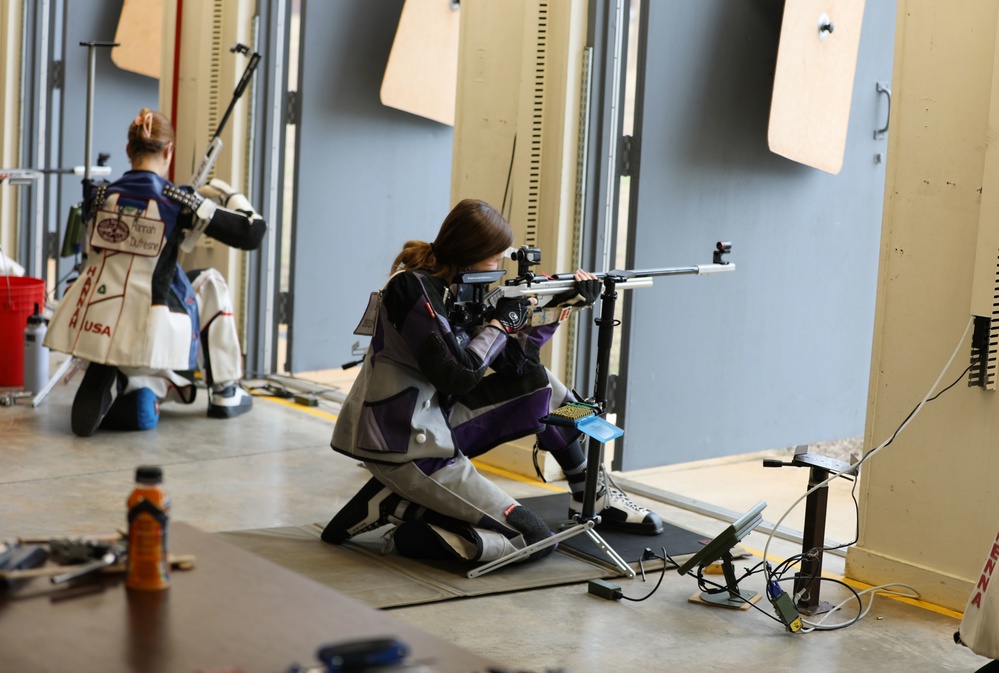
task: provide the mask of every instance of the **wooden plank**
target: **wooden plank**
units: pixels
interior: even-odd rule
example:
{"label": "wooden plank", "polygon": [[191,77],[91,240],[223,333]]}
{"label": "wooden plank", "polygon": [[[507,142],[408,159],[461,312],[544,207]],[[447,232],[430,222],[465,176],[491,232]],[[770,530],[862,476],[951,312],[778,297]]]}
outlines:
{"label": "wooden plank", "polygon": [[380,95],[382,104],[453,126],[455,109],[458,61],[459,10],[446,0],[405,0],[383,80]]}
{"label": "wooden plank", "polygon": [[161,54],[161,42],[163,26],[163,0],[124,0],[114,40],[121,45],[111,50],[111,59],[119,68],[154,78],[160,78]]}
{"label": "wooden plank", "polygon": [[[846,140],[865,0],[787,0],[785,5],[775,75],[768,136],[770,150],[793,160],[836,175],[842,166]],[[832,25],[832,31],[820,29],[826,18]]]}

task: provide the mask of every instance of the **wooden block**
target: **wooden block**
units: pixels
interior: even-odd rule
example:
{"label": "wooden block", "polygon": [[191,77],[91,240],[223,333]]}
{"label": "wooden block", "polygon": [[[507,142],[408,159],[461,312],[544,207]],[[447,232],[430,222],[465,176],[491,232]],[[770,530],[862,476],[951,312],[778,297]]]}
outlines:
{"label": "wooden block", "polygon": [[111,50],[111,59],[119,68],[157,79],[161,76],[161,39],[163,28],[163,0],[124,0],[114,40],[121,45]]}
{"label": "wooden block", "polygon": [[706,605],[712,607],[721,607],[725,609],[729,609],[743,611],[748,610],[752,604],[758,603],[762,596],[762,593],[757,593],[746,602],[744,602],[739,606],[735,607],[727,606],[722,606],[704,601],[701,597],[701,592],[699,591],[688,598],[688,602]]}
{"label": "wooden block", "polygon": [[[841,169],[844,155],[865,0],[786,0],[775,72],[768,136],[771,152],[836,175]],[[832,25],[832,31],[819,29],[826,17]]]}
{"label": "wooden block", "polygon": [[380,96],[382,104],[453,126],[454,122],[457,80],[458,56],[459,12],[447,0],[405,0],[381,88]]}

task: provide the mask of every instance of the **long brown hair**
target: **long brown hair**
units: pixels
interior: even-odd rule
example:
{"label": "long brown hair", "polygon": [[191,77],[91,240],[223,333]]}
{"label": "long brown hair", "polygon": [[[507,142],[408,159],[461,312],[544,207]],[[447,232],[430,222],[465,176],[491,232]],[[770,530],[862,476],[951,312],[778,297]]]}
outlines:
{"label": "long brown hair", "polygon": [[133,162],[141,155],[160,153],[169,144],[175,142],[175,135],[173,127],[167,117],[160,112],[143,108],[129,126],[127,146],[128,155]]}
{"label": "long brown hair", "polygon": [[498,211],[485,202],[474,199],[464,199],[454,206],[443,222],[435,240],[431,243],[418,240],[407,241],[393,262],[391,271],[421,269],[429,270],[432,275],[448,281],[462,269],[501,253],[513,244],[513,234],[509,224]]}

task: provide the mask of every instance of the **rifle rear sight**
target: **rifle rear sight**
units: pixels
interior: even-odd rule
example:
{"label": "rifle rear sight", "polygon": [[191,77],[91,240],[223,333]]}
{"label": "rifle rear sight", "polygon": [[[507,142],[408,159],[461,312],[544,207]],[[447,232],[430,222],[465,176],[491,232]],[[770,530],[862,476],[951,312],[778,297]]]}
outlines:
{"label": "rifle rear sight", "polygon": [[535,275],[530,271],[530,267],[540,264],[541,260],[541,248],[524,245],[510,253],[510,258],[518,263],[517,278],[507,281],[507,284],[514,285],[523,280],[532,281]]}

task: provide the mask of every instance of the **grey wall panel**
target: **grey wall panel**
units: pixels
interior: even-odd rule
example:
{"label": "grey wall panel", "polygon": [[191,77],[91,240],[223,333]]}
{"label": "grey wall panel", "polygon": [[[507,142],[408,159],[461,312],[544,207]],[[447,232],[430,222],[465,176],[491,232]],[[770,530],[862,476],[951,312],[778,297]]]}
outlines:
{"label": "grey wall panel", "polygon": [[780,26],[766,3],[700,2],[646,3],[648,36],[636,129],[640,150],[640,175],[633,181],[631,267],[650,268],[709,262],[715,241],[732,240],[735,274],[659,279],[653,288],[628,293],[622,373],[624,392],[624,449],[617,466],[632,469],[859,435],[863,432],[869,370],[885,166],[874,159],[887,145],[873,136],[884,115],[874,83],[890,80],[894,25],[894,3],[867,2],[843,170],[834,176],[772,154],[766,145],[769,107]]}
{"label": "grey wall panel", "polygon": [[289,361],[292,372],[336,367],[350,359],[350,345],[359,338],[352,334],[367,302],[368,293],[381,287],[387,279],[389,264],[408,238],[432,239],[448,210],[453,128],[381,105],[379,91],[403,3],[397,0],[376,2],[353,0],[342,2],[303,2],[300,82],[301,116],[297,134],[295,212],[291,289],[293,312],[289,333]]}

